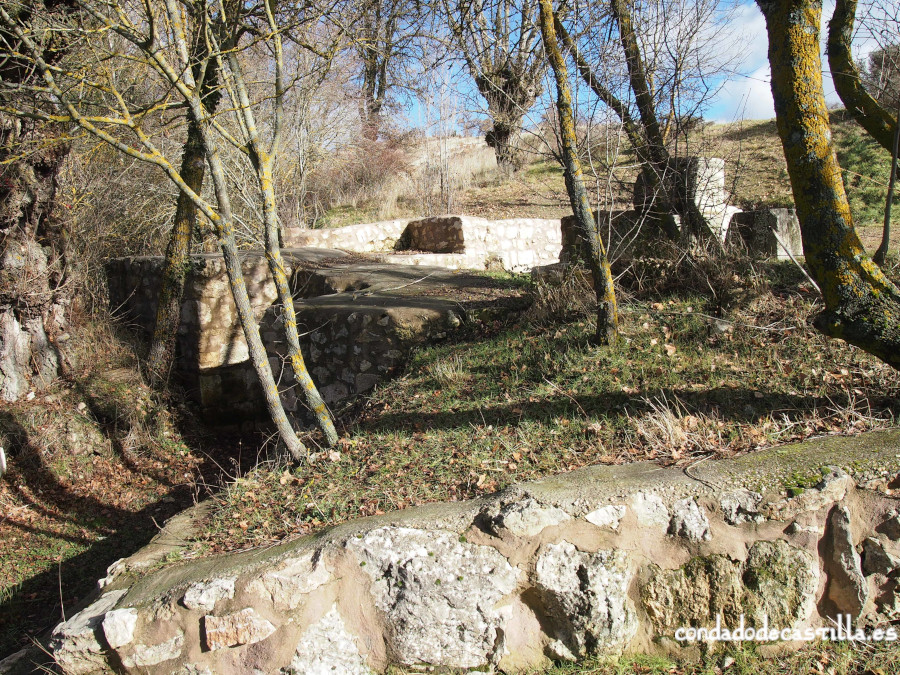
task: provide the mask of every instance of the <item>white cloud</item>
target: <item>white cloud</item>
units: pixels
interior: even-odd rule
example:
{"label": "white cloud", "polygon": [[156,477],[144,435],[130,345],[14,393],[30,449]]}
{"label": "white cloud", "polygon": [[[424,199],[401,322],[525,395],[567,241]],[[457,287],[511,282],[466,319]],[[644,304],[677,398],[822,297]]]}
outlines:
{"label": "white cloud", "polygon": [[729,122],[741,119],[768,119],[774,117],[774,107],[770,85],[770,74],[768,62],[749,74],[734,77],[726,83],[717,98],[715,105],[710,111],[710,117],[716,121],[723,122]]}
{"label": "white cloud", "polygon": [[[734,70],[710,106],[707,116],[716,121],[726,122],[738,119],[764,119],[774,117],[774,107],[770,86],[770,73],[767,54],[767,38],[765,20],[755,2],[738,5],[729,28],[730,37],[724,39],[722,49],[738,57]],[[823,84],[826,100],[829,105],[840,105],[840,100],[835,92],[825,53],[825,45],[827,38],[827,24],[834,12],[835,0],[824,0],[820,38],[822,48]],[[857,62],[863,63],[870,53],[879,47],[878,40],[859,26],[853,42],[853,53]]]}

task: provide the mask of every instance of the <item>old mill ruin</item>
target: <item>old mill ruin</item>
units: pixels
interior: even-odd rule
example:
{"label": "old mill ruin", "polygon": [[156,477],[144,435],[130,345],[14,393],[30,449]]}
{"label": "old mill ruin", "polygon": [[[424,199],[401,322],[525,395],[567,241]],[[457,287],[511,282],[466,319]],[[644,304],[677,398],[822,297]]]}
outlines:
{"label": "old mill ruin", "polygon": [[[799,644],[793,636],[830,630],[837,619],[864,629],[900,618],[900,515],[896,496],[900,486],[900,434],[895,430],[853,438],[822,439],[683,468],[646,463],[590,467],[510,488],[478,500],[422,506],[351,522],[267,548],[178,562],[206,508],[203,503],[169,521],[149,546],[112,566],[85,608],[56,627],[48,648],[66,673],[381,673],[393,664],[427,671],[451,668],[474,672],[521,672],[594,653],[639,652],[689,654],[722,647],[706,639],[686,640],[682,628],[763,627],[788,631],[787,642],[773,644],[770,632],[761,639],[769,649]],[[399,366],[411,345],[446,333],[475,313],[491,310],[495,281],[467,270],[490,267],[522,272],[569,258],[572,235],[562,220],[487,221],[459,216],[370,224],[332,230],[287,230],[286,255],[308,333],[304,347],[325,397],[332,402],[366,391]],[[183,312],[181,359],[207,412],[244,410],[253,383],[219,256],[198,255]],[[723,208],[707,211],[715,233],[725,239],[730,228],[765,254],[796,255],[796,232],[790,212],[734,214]],[[134,258],[112,262],[109,273],[115,301],[124,303],[141,326],[151,326],[161,259]],[[243,267],[273,360],[278,365],[275,295],[262,254],[246,252]],[[635,222],[628,212],[601,222]],[[801,475],[806,489],[788,491]],[[288,387],[282,395],[296,408]]]}
{"label": "old mill ruin", "polygon": [[[332,404],[369,391],[403,364],[410,347],[440,337],[474,316],[483,316],[497,300],[500,283],[473,271],[496,270],[527,272],[568,261],[576,247],[571,218],[488,220],[458,214],[411,220],[396,220],[330,229],[285,228],[283,252],[295,296],[305,359],[327,403]],[[250,419],[262,413],[262,400],[219,254],[195,254],[183,304],[178,349],[179,375],[209,420]],[[696,158],[686,163],[686,189],[706,218],[712,232],[723,241],[736,241],[763,256],[784,258],[802,254],[796,218],[790,208],[745,212],[727,204],[723,159]],[[107,265],[111,304],[128,322],[149,333],[153,329],[163,258],[149,256],[115,259]],[[262,251],[243,252],[243,270],[251,300],[276,376],[280,375],[282,397],[287,411],[299,413],[300,409],[290,368],[284,366],[276,292]],[[613,257],[628,257],[643,217],[637,210],[599,213],[600,227]]]}

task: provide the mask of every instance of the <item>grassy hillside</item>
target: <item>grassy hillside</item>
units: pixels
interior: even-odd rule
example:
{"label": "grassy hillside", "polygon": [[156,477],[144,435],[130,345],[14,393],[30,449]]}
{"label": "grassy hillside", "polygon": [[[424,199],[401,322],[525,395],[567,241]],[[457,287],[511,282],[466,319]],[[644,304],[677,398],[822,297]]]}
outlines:
{"label": "grassy hillside", "polygon": [[[0,657],[27,643],[31,635],[59,620],[114,560],[130,553],[156,532],[156,525],[199,496],[211,495],[216,506],[195,545],[195,555],[265,545],[351,518],[433,501],[468,499],[514,483],[591,464],[649,460],[670,464],[740,453],[817,434],[854,433],[895,424],[899,390],[896,372],[856,349],[812,332],[807,321],[820,307],[816,295],[792,265],[758,263],[734,257],[697,264],[660,253],[658,259],[618,272],[624,344],[613,352],[592,347],[588,289],[574,277],[558,285],[535,284],[525,277],[507,277],[509,293],[529,293],[535,304],[525,315],[470,323],[461,335],[417,352],[403,375],[343,413],[341,447],[302,467],[256,463],[265,453],[260,435],[218,436],[198,426],[178,396],[157,397],[142,383],[135,350],[123,331],[101,317],[84,317],[74,332],[80,359],[49,391],[26,402],[0,405],[0,441],[11,463],[0,488]],[[559,217],[569,210],[560,169],[551,161],[540,157],[507,182],[492,174],[482,147],[474,158],[456,157],[469,176],[446,194],[455,211],[492,218]],[[690,141],[706,155],[725,157],[733,201],[744,207],[790,204],[790,191],[773,122],[754,122],[736,126],[706,126]],[[862,237],[870,247],[878,244],[888,158],[851,123],[835,115],[834,133]],[[389,214],[361,201],[334,217],[333,224],[422,214],[397,194]],[[654,671],[637,663],[615,671],[597,663],[580,670],[561,668],[557,673],[717,672],[672,665]],[[623,169],[615,196],[621,206],[634,175]]]}

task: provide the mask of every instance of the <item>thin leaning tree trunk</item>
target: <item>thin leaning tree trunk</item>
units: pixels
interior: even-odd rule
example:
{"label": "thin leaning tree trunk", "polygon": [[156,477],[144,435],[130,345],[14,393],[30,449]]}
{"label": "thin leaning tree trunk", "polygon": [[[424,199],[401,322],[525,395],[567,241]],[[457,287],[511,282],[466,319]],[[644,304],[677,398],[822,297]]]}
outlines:
{"label": "thin leaning tree trunk", "polygon": [[[890,244],[891,219],[892,205],[894,194],[898,160],[898,151],[900,151],[900,124],[895,125],[889,183],[886,199],[883,226],[883,231],[881,243],[873,256],[873,260],[880,266],[884,265]],[[900,118],[900,101],[898,101],[898,118]]]}
{"label": "thin leaning tree trunk", "polygon": [[[265,231],[265,247],[268,264],[275,283],[282,308],[283,320],[288,347],[288,354],[295,380],[301,388],[307,405],[314,414],[318,424],[324,435],[328,447],[336,445],[338,438],[331,414],[314,383],[308,370],[300,346],[295,309],[279,243],[279,232],[274,197],[270,190],[266,190],[264,197]],[[268,160],[262,164],[261,183],[269,185],[273,184]]]}
{"label": "thin leaning tree trunk", "polygon": [[259,326],[251,307],[235,239],[233,221],[224,170],[209,128],[202,126],[207,152],[207,160],[220,208],[220,216],[215,223],[230,286],[248,348],[250,359],[262,388],[268,412],[291,456],[298,462],[307,458],[307,449],[297,436],[284,410],[278,390],[259,331]]}
{"label": "thin leaning tree trunk", "polygon": [[[666,181],[672,180],[665,175],[671,171],[679,172],[675,177],[676,184],[687,180],[675,163],[665,145],[665,138],[656,111],[655,104],[650,87],[629,5],[626,0],[612,0],[610,6],[619,34],[629,76],[629,81],[647,139],[647,152],[658,180],[665,187]],[[695,240],[708,241],[713,239],[720,249],[723,244],[714,233],[693,198],[689,195],[685,184],[685,190],[678,187],[670,188],[665,195],[669,203],[682,218],[680,237],[683,245],[692,245]]]}
{"label": "thin leaning tree trunk", "polygon": [[[656,209],[660,214],[654,219],[661,230],[670,240],[677,241],[680,235],[679,229],[672,215],[671,201],[659,179],[658,162],[654,162],[652,154],[648,151],[649,143],[644,137],[640,125],[631,115],[628,109],[601,81],[581,54],[575,41],[568,32],[558,17],[554,17],[554,29],[574,61],[581,77],[602,102],[614,111],[621,121],[627,137],[641,164],[641,171],[647,191],[660,202]],[[670,161],[667,153],[661,165],[667,167]]]}
{"label": "thin leaning tree trunk", "polygon": [[[198,206],[184,190],[179,190],[172,231],[166,250],[158,301],[155,327],[149,351],[147,368],[151,383],[155,386],[162,386],[167,379],[174,360],[177,334],[179,328],[184,289],[190,265],[190,254],[193,231],[197,221]],[[188,115],[187,137],[183,153],[180,174],[187,187],[195,194],[201,194],[205,173],[206,153],[202,133],[192,110]],[[192,73],[195,80],[199,81],[200,97],[206,110],[211,114],[215,113],[221,94],[217,91],[218,77],[217,60],[204,58],[207,54],[205,41],[199,41],[197,58],[192,67]]]}
{"label": "thin leaning tree trunk", "polygon": [[597,317],[596,338],[600,344],[612,345],[618,341],[618,315],[613,280],[607,254],[589,203],[588,192],[584,183],[583,172],[577,152],[577,143],[566,64],[558,45],[554,25],[554,14],[550,0],[540,0],[540,23],[545,49],[555,77],[565,180],[574,216],[584,239],[588,245],[590,267],[594,284],[597,304]]}
{"label": "thin leaning tree trunk", "polygon": [[[273,175],[274,154],[263,149],[245,85],[240,64],[235,55],[229,54],[229,65],[232,73],[252,157],[263,199],[266,256],[282,308],[283,320],[288,347],[288,354],[295,380],[301,388],[307,405],[313,413],[329,447],[337,443],[338,438],[331,414],[309,374],[300,346],[295,309],[279,243],[279,230]],[[275,132],[272,144],[272,150],[277,147],[283,117],[281,80],[282,62],[280,39],[276,33],[275,39],[276,55],[276,104]],[[274,21],[270,15],[273,29]]]}
{"label": "thin leaning tree trunk", "polygon": [[837,0],[832,18],[829,24],[827,48],[828,61],[836,91],[847,110],[860,125],[887,151],[891,151],[894,133],[897,127],[897,120],[866,90],[852,54],[852,46],[857,0]]}

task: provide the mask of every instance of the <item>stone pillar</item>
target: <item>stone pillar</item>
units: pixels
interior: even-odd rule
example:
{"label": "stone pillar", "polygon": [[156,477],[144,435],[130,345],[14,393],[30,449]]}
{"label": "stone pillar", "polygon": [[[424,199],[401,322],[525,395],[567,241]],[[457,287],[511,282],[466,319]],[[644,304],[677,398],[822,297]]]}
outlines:
{"label": "stone pillar", "polygon": [[[720,240],[724,242],[731,215],[736,211],[727,205],[728,195],[725,189],[725,160],[720,158],[696,157],[680,157],[673,159],[671,167],[663,178],[663,182],[670,194],[680,194],[684,201],[694,202],[704,217],[709,228]],[[634,188],[634,203],[637,210],[642,213],[648,209],[653,198],[647,191],[642,174],[639,175]]]}

